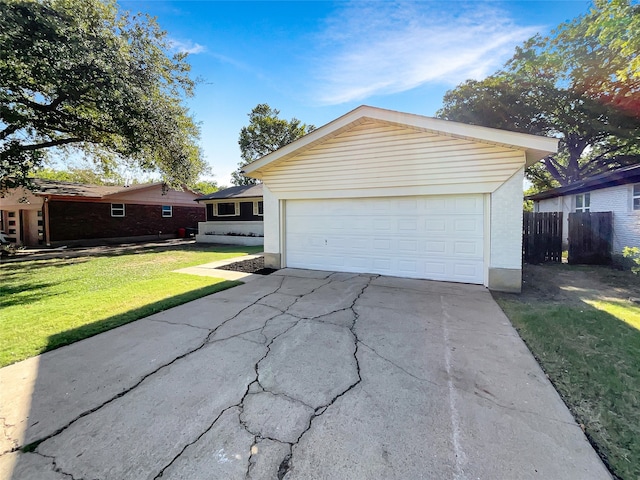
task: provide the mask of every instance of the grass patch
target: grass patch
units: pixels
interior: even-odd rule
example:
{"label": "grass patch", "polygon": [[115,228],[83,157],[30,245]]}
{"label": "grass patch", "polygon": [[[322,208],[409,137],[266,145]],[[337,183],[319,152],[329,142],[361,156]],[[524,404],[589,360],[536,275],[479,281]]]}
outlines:
{"label": "grass patch", "polygon": [[177,269],[258,252],[262,247],[224,247],[192,248],[186,246],[173,249],[143,250],[115,256],[89,257],[13,263],[0,265],[0,367],[82,339],[152,314],[238,284],[211,277],[202,277],[171,272]]}
{"label": "grass patch", "polygon": [[[640,478],[640,376],[640,308],[624,300],[588,300],[580,297],[584,291],[576,290],[576,301],[556,301],[552,298],[535,299],[535,295],[527,294],[521,295],[495,294],[496,299],[529,347],[580,424],[610,469],[617,477],[630,480]],[[562,269],[563,275],[590,275],[590,271]],[[552,274],[558,273],[558,267],[549,267]],[[561,294],[566,297],[572,291],[564,289]]]}
{"label": "grass patch", "polygon": [[640,330],[640,305],[628,301],[616,300],[618,301],[602,300],[587,300],[587,303],[599,310],[606,312],[620,320],[639,330]]}

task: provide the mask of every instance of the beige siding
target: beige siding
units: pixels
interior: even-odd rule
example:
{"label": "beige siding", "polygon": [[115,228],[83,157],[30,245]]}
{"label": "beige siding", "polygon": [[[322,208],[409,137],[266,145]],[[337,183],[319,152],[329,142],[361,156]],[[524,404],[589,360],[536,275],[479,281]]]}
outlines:
{"label": "beige siding", "polygon": [[369,189],[369,196],[397,195],[396,188],[418,188],[415,194],[444,192],[455,185],[456,192],[489,193],[495,190],[525,164],[524,151],[440,135],[432,132],[379,122],[368,121],[358,125],[281,162],[269,165],[262,173],[263,180],[274,194],[282,198],[296,196],[296,192],[304,192],[307,197],[310,192],[325,192],[327,196],[343,196],[346,190],[358,196],[366,196]]}

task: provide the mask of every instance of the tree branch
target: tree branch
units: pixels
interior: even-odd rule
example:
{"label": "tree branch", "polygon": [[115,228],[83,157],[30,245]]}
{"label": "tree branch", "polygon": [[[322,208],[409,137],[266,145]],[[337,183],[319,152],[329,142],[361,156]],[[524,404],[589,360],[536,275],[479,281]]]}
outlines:
{"label": "tree branch", "polygon": [[4,139],[13,133],[17,131],[20,127],[16,125],[10,125],[2,131],[0,133],[0,140]]}
{"label": "tree branch", "polygon": [[54,140],[37,144],[25,145],[21,145],[18,149],[25,151],[32,151],[45,148],[57,146],[84,141],[84,139],[75,137],[71,137],[62,139]]}

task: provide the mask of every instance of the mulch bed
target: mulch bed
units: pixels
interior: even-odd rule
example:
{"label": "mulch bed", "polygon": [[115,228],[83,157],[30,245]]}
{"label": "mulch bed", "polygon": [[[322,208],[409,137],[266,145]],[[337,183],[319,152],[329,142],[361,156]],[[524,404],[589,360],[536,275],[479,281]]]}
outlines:
{"label": "mulch bed", "polygon": [[276,271],[278,269],[266,268],[264,266],[264,257],[259,257],[254,259],[246,260],[218,267],[218,269],[248,273],[263,275],[268,275]]}

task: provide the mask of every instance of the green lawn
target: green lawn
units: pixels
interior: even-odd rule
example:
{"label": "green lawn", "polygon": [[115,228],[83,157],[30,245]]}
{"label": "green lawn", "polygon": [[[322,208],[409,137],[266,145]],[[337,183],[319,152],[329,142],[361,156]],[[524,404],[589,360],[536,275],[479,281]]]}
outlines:
{"label": "green lawn", "polygon": [[[640,284],[640,279],[629,272],[607,272],[599,268],[562,266],[532,267],[549,273],[547,277],[537,274],[526,280],[523,295],[495,294],[496,299],[521,335],[592,442],[613,473],[622,479],[637,480],[640,476],[640,371],[640,308],[629,300]],[[617,291],[620,298],[611,298]],[[587,287],[593,284],[593,291]]]}
{"label": "green lawn", "polygon": [[0,367],[82,339],[166,309],[238,284],[220,279],[171,272],[177,269],[260,251],[261,247],[203,247],[190,244],[169,249],[141,250],[115,256],[86,257],[12,263],[0,265]]}

